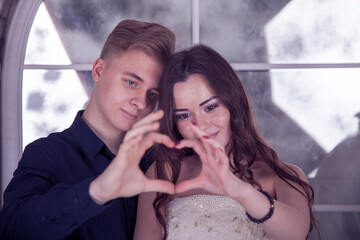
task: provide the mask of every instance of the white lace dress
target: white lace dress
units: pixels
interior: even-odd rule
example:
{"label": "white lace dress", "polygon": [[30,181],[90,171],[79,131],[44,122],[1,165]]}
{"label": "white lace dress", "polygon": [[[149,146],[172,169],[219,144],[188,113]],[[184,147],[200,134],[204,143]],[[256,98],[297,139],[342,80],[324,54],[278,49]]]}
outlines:
{"label": "white lace dress", "polygon": [[189,197],[176,198],[169,202],[166,212],[166,220],[168,236],[167,240],[205,240],[220,239],[218,240],[237,239],[247,240],[254,239],[271,239],[264,231],[261,226],[248,220],[243,207],[234,200],[226,196],[210,195],[194,195]]}

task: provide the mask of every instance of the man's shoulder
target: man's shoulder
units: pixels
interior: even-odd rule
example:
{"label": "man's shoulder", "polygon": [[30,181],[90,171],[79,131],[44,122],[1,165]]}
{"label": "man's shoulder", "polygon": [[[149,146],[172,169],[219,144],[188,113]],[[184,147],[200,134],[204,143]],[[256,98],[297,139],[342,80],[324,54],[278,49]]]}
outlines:
{"label": "man's shoulder", "polygon": [[54,131],[50,133],[47,137],[42,137],[35,140],[27,145],[25,149],[30,148],[36,148],[56,146],[63,145],[67,143],[69,144],[70,143],[75,140],[73,135],[75,135],[71,133],[79,128],[79,122],[81,122],[81,116],[83,111],[79,111],[76,116],[73,123],[67,128],[61,131],[61,130]]}
{"label": "man's shoulder", "polygon": [[65,129],[64,131],[60,132],[55,132],[51,133],[46,137],[42,137],[35,140],[27,145],[26,148],[32,147],[47,146],[49,147],[54,146],[62,145],[71,141],[72,137],[69,131],[69,129]]}
{"label": "man's shoulder", "polygon": [[71,159],[79,158],[82,154],[81,149],[76,141],[68,131],[68,129],[61,132],[57,132],[53,133],[46,137],[40,138],[27,145],[24,150],[21,158],[19,163],[19,167],[27,167],[41,169],[54,169],[61,168],[61,166],[71,163]]}
{"label": "man's shoulder", "polygon": [[48,160],[54,161],[70,154],[72,154],[78,149],[78,145],[76,141],[69,132],[69,128],[61,132],[55,132],[50,134],[46,137],[39,138],[27,145],[24,149],[22,156],[22,160],[28,162],[28,161],[32,162],[35,159],[42,161],[46,159]]}

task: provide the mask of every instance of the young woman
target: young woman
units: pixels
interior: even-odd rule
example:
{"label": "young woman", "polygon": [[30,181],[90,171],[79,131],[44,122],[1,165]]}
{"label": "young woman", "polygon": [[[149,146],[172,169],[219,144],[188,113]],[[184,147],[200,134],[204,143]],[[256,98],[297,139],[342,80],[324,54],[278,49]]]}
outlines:
{"label": "young woman", "polygon": [[164,193],[144,193],[139,197],[135,239],[305,239],[314,223],[314,217],[312,213],[313,192],[304,174],[298,167],[281,161],[273,149],[267,145],[256,130],[247,94],[237,75],[226,60],[215,51],[203,45],[199,45],[175,54],[166,68],[162,78],[160,93],[159,108],[164,111],[160,129],[161,133],[168,135],[176,144],[175,148],[170,149],[162,145],[156,147],[156,161],[147,172],[148,177],[168,180],[176,184],[174,196]]}

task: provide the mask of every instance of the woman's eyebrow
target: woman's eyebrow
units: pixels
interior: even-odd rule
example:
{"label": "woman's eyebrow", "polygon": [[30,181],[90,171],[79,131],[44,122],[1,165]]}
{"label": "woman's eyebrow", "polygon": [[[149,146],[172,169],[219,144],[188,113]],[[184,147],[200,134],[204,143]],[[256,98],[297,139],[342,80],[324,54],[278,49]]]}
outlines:
{"label": "woman's eyebrow", "polygon": [[[213,96],[204,101],[199,104],[200,107],[212,100],[218,98],[217,96]],[[175,109],[172,111],[177,112],[184,111],[188,111],[188,109],[186,108],[182,108],[184,109]]]}
{"label": "woman's eyebrow", "polygon": [[186,109],[174,109],[173,111],[175,112],[188,111],[188,109],[184,108]]}
{"label": "woman's eyebrow", "polygon": [[213,96],[208,99],[199,104],[200,107],[212,100],[218,97],[214,96]]}

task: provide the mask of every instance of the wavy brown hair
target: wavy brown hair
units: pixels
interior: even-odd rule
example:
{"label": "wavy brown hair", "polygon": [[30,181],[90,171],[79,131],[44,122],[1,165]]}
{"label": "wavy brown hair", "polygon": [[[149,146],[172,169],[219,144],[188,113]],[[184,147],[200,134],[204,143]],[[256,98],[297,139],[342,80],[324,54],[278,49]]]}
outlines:
{"label": "wavy brown hair", "polygon": [[[177,128],[173,110],[175,105],[173,92],[175,84],[179,82],[185,82],[191,74],[199,74],[203,75],[214,93],[227,108],[230,113],[230,122],[232,134],[228,149],[228,156],[232,155],[234,164],[230,166],[235,174],[241,179],[261,189],[261,186],[254,180],[251,168],[255,161],[264,161],[268,167],[272,169],[280,178],[307,198],[310,211],[311,225],[316,225],[315,217],[312,212],[312,208],[314,196],[314,192],[311,186],[307,183],[301,180],[296,172],[291,168],[286,165],[281,163],[275,151],[270,147],[266,143],[259,134],[256,128],[250,105],[249,99],[245,89],[235,72],[230,65],[219,53],[204,45],[197,45],[189,49],[174,54],[164,71],[160,85],[160,89],[159,108],[163,110],[165,114],[161,121],[160,128],[160,132],[167,135],[175,142],[182,140],[183,138]],[[179,176],[181,167],[180,162],[186,156],[195,153],[190,149],[169,149],[162,145],[157,145],[156,150],[156,178],[168,180],[175,184],[177,183]],[[157,196],[153,203],[156,213],[157,219],[164,229],[166,239],[166,225],[164,217],[160,212],[160,208],[169,201],[169,195],[164,193],[157,193]]]}

